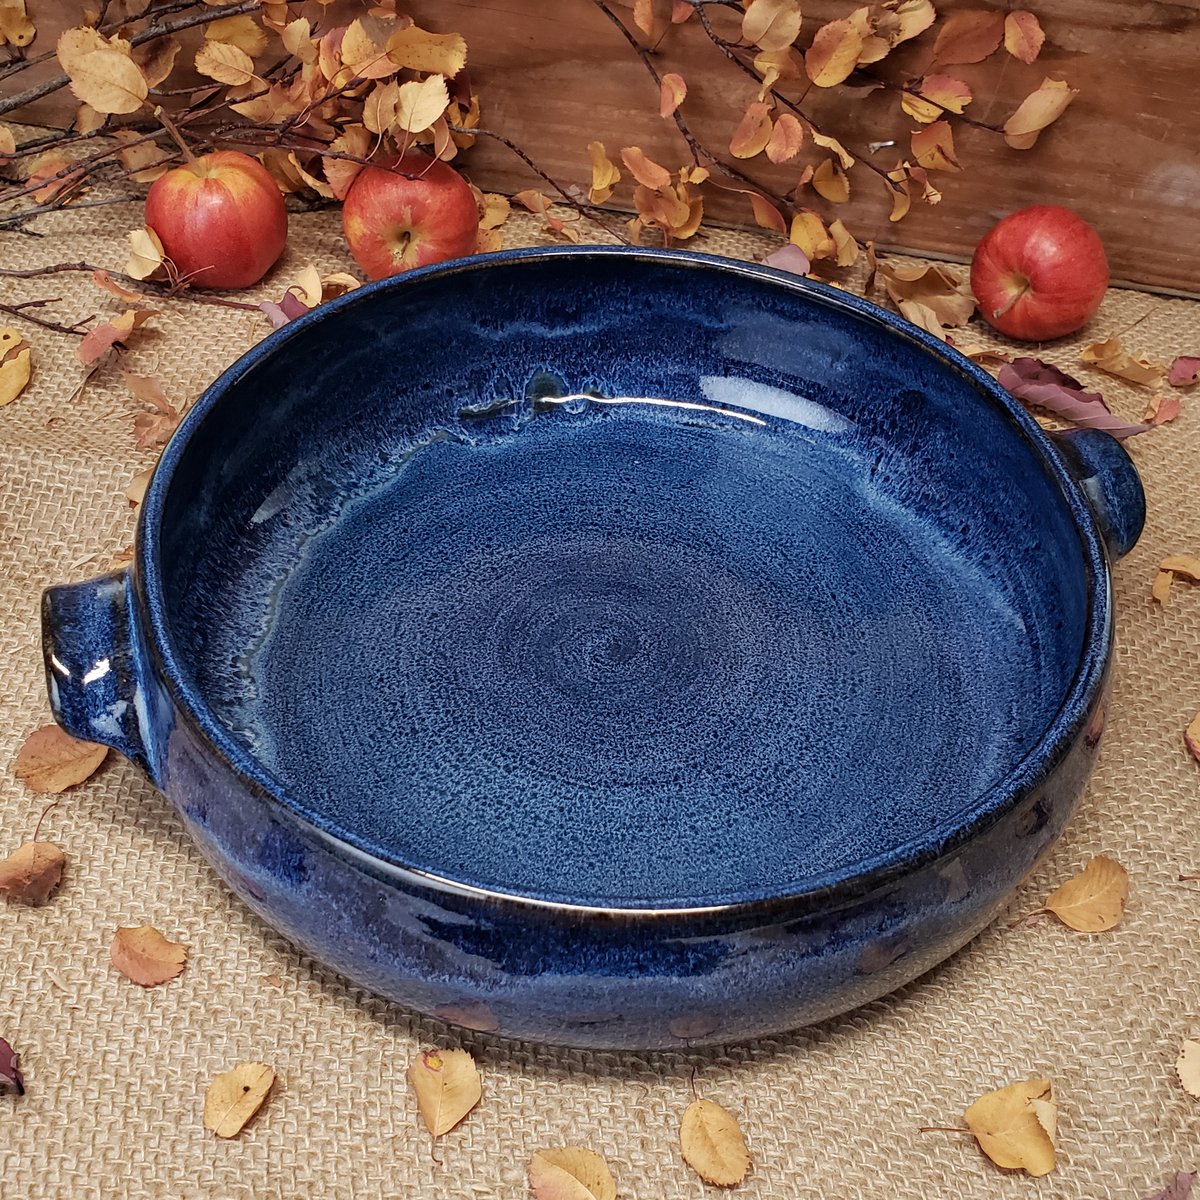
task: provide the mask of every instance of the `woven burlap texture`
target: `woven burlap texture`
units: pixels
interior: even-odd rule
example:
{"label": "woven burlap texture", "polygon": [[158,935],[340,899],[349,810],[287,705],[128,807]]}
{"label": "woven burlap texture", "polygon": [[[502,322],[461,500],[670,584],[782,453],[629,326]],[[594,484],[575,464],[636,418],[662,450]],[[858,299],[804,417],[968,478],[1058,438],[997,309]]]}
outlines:
{"label": "woven burlap texture", "polygon": [[[1200,1105],[1181,1090],[1172,1068],[1182,1040],[1200,1032],[1200,894],[1176,876],[1200,869],[1200,767],[1185,754],[1181,731],[1200,707],[1200,591],[1179,583],[1166,611],[1150,605],[1148,589],[1161,556],[1200,549],[1200,419],[1189,396],[1179,420],[1129,442],[1149,494],[1149,519],[1140,545],[1116,567],[1120,652],[1102,759],[1080,811],[1051,858],[1015,899],[1009,916],[1032,912],[1050,889],[1099,851],[1115,855],[1132,874],[1128,915],[1114,933],[1075,934],[1047,918],[1026,925],[1000,920],[958,955],[900,993],[812,1029],[725,1049],[622,1055],[538,1047],[454,1030],[374,999],[292,949],[229,894],[187,839],[169,808],[135,768],[113,756],[98,776],[64,797],[43,828],[70,856],[64,884],[45,908],[0,907],[0,1033],[21,1051],[28,1092],[0,1110],[0,1196],[47,1200],[264,1200],[525,1197],[527,1160],[538,1147],[584,1144],[606,1155],[625,1199],[662,1200],[713,1193],[682,1162],[676,1131],[693,1088],[739,1115],[754,1161],[737,1194],[767,1200],[874,1196],[1136,1200],[1197,1163]],[[33,386],[0,414],[0,640],[4,653],[0,753],[9,763],[27,732],[48,719],[39,650],[38,603],[42,587],[95,573],[132,540],[135,516],[123,489],[155,455],[134,449],[131,400],[111,362],[84,381],[71,338],[25,326],[37,358]],[[174,300],[120,361],[129,370],[158,376],[175,399],[194,394],[268,330],[261,315]],[[967,1134],[919,1131],[923,1125],[959,1126],[964,1108],[984,1091],[1036,1073],[1053,1079],[1060,1102],[1059,1166],[1041,1182],[990,1165]],[[483,1104],[433,1152],[403,1078],[409,1060],[427,1045],[463,1045],[477,1057],[485,1083]],[[9,269],[83,260],[120,269],[126,230],[141,220],[133,206],[42,220],[43,238],[3,236],[0,263]],[[1154,356],[1200,351],[1200,305],[1114,291],[1085,335],[1127,329],[1128,344]],[[204,1088],[215,1074],[249,1058],[271,1063],[279,1077],[265,1109],[236,1140],[216,1140],[201,1127]],[[119,976],[107,961],[113,929],[145,922],[192,946],[187,970],[175,983],[145,991]],[[296,215],[285,259],[250,300],[273,296],[308,261],[324,269],[351,269],[334,213]],[[117,308],[79,274],[0,282],[0,302],[60,296],[50,311],[68,320]],[[0,776],[1,852],[30,837],[44,804],[5,771]],[[752,234],[714,233],[697,248],[753,258],[769,243]],[[1110,380],[1104,390],[1126,414],[1137,417],[1146,396]],[[531,217],[505,229],[509,245],[543,241]],[[1046,356],[1071,369],[1081,342],[1049,346]]]}

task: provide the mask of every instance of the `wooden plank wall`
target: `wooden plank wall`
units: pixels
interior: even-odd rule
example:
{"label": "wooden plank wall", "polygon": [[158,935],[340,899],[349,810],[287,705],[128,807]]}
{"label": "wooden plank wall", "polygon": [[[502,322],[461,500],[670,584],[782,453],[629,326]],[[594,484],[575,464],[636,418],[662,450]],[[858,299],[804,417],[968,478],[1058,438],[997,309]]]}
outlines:
{"label": "wooden plank wall", "polygon": [[[972,84],[976,98],[967,115],[998,125],[1047,73],[1066,79],[1081,92],[1063,119],[1029,153],[1010,150],[995,132],[959,124],[954,135],[963,173],[935,176],[945,198],[936,208],[914,203],[911,214],[896,226],[889,223],[890,200],[881,181],[860,165],[851,170],[852,199],[837,212],[860,237],[949,256],[968,256],[979,237],[1000,215],[1029,203],[1069,204],[1097,226],[1107,246],[1114,278],[1152,287],[1200,294],[1200,4],[1192,0],[1028,0],[1046,28],[1047,42],[1038,61],[1026,67],[999,50],[987,63],[950,69]],[[620,146],[635,144],[672,167],[687,160],[686,148],[671,122],[659,118],[657,87],[624,40],[591,0],[414,0],[410,11],[428,28],[463,32],[469,45],[471,77],[483,100],[485,126],[505,134],[563,184],[585,185],[589,177],[586,143],[603,141],[615,160]],[[729,136],[755,87],[729,65],[694,20],[668,31],[656,56],[661,69],[682,73],[690,90],[681,112],[701,142],[726,158]],[[857,148],[895,138],[905,145],[913,123],[901,113],[895,91],[840,88],[811,90],[803,103],[814,119]],[[512,192],[536,181],[508,149],[482,138],[458,163],[486,189]],[[41,30],[35,50],[51,44],[59,29],[77,20],[78,5],[67,0],[27,0]],[[805,161],[818,161],[824,154],[811,146],[793,163],[778,167],[759,160],[743,167],[777,192],[790,189]],[[708,188],[706,212],[728,223],[751,223],[745,199]],[[809,0],[802,43],[821,22],[851,11],[855,0]],[[929,65],[928,36],[886,65],[890,72],[918,74]],[[318,13],[325,24],[349,19],[369,7],[369,0],[339,0]],[[36,114],[61,121],[69,108],[42,103]],[[982,0],[940,0],[938,8],[980,7]],[[882,166],[893,164],[898,150],[884,147],[873,158]],[[610,0],[631,28],[631,0]],[[707,10],[730,29],[729,16],[714,6]],[[613,199],[629,205],[628,180]],[[830,209],[809,191],[805,203]],[[32,81],[30,71],[13,79],[23,87]]]}

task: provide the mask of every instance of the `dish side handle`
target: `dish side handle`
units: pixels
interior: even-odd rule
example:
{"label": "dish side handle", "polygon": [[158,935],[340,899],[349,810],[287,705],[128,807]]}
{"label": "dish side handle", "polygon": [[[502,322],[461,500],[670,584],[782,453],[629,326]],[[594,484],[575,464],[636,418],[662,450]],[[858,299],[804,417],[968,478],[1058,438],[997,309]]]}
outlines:
{"label": "dish side handle", "polygon": [[73,737],[110,746],[155,778],[155,765],[145,731],[153,701],[143,642],[133,617],[133,599],[130,571],[122,569],[84,582],[50,587],[42,595],[42,640],[50,705],[55,719]]}
{"label": "dish side handle", "polygon": [[1128,553],[1138,541],[1144,525],[1146,512],[1145,494],[1137,469],[1123,445],[1108,433],[1091,428],[1050,433],[1050,436],[1091,507],[1111,558],[1116,559]]}

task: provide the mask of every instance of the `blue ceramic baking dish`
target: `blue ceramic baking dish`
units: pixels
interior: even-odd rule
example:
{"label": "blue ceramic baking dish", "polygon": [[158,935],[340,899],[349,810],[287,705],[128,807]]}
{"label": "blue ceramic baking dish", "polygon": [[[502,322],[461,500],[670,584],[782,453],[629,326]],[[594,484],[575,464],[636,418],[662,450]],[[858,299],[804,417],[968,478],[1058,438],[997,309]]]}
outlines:
{"label": "blue ceramic baking dish", "polygon": [[1047,435],[983,371],[911,325],[848,293],[758,266],[691,253],[592,248],[524,251],[453,262],[359,289],[269,336],[209,387],[165,450],[142,507],[133,568],[45,593],[44,642],[52,709],[71,734],[109,744],[141,766],[175,806],[205,856],[252,909],[321,961],[398,1003],[478,1029],[567,1045],[646,1047],[758,1037],[833,1015],[909,982],[979,932],[1056,839],[1080,797],[1099,741],[1113,633],[1109,562],[1137,540],[1145,509],[1136,473],[1121,446],[1099,432]]}

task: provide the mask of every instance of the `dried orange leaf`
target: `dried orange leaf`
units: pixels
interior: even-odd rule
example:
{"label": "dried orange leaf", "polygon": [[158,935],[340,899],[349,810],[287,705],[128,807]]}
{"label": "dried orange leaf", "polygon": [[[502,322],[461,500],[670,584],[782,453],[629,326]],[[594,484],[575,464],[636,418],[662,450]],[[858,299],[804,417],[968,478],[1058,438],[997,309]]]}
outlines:
{"label": "dried orange leaf", "polygon": [[146,79],[132,58],[107,45],[102,49],[96,49],[82,55],[74,64],[74,69],[68,72],[71,91],[78,99],[102,114],[122,114],[136,112],[149,94]]}
{"label": "dried orange leaf", "polygon": [[1175,1065],[1176,1074],[1182,1086],[1192,1097],[1200,1099],[1200,1040],[1188,1039],[1183,1043]]}
{"label": "dried orange leaf", "polygon": [[1044,1176],[1055,1166],[1055,1142],[1053,1130],[1055,1105],[1050,1081],[1045,1079],[1029,1079],[986,1093],[967,1108],[964,1119],[985,1154],[997,1165],[1005,1168],[1025,1170],[1030,1176]]}
{"label": "dried orange leaf", "polygon": [[799,0],[751,0],[745,10],[742,26],[742,40],[755,45],[766,52],[784,50],[792,45],[799,33],[802,19]]}
{"label": "dried orange leaf", "polygon": [[145,987],[157,986],[178,977],[184,969],[188,948],[185,944],[170,942],[159,930],[147,925],[137,927],[119,927],[114,934],[110,950],[111,960],[115,968],[133,982]]}
{"label": "dried orange leaf", "polygon": [[1159,361],[1131,355],[1124,347],[1118,335],[1113,333],[1104,341],[1086,346],[1080,353],[1081,361],[1095,366],[1105,372],[1143,386],[1148,386],[1161,382],[1167,373],[1166,365]]}
{"label": "dried orange leaf", "polygon": [[[27,347],[20,349],[0,363],[0,407],[7,405],[21,395],[30,381],[32,369],[31,349]],[[9,331],[0,329],[1,334]]]}
{"label": "dried orange leaf", "polygon": [[745,159],[754,157],[764,150],[770,139],[772,132],[771,106],[765,102],[753,101],[748,106],[732,136],[729,148],[734,157]]}
{"label": "dried orange leaf", "polygon": [[75,352],[77,359],[85,365],[89,365],[111,350],[116,344],[124,342],[134,330],[144,324],[156,314],[156,310],[128,309],[110,322],[104,323],[89,330],[80,343]]}
{"label": "dried orange leaf", "polygon": [[906,166],[903,164],[886,173],[892,187],[892,210],[888,219],[893,222],[901,220],[909,212],[911,205],[911,196],[909,186],[909,174]]}
{"label": "dried orange leaf", "polygon": [[357,79],[380,79],[393,75],[400,69],[396,62],[390,57],[386,47],[394,22],[384,22],[370,16],[354,20],[347,28],[341,43],[340,54],[342,62]]}
{"label": "dried orange leaf", "polygon": [[860,251],[860,246],[840,219],[836,219],[829,224],[829,232],[834,241],[836,249],[836,261],[839,266],[851,266],[857,261]]}
{"label": "dried orange leaf", "polygon": [[246,13],[210,21],[204,28],[204,35],[207,40],[226,43],[237,47],[252,59],[258,57],[268,46],[268,37],[265,31]]}
{"label": "dried orange leaf", "polygon": [[1045,35],[1035,14],[1025,10],[1013,10],[1006,15],[1004,25],[1004,43],[1006,51],[1028,65],[1036,59],[1045,40]]}
{"label": "dried orange leaf", "polygon": [[263,1105],[275,1079],[275,1072],[262,1062],[243,1062],[230,1071],[216,1075],[206,1091],[204,1107],[204,1126],[218,1137],[228,1138],[236,1136]]}
{"label": "dried orange leaf", "polygon": [[604,145],[596,140],[588,144],[588,150],[591,162],[592,174],[591,186],[589,190],[589,202],[593,204],[602,204],[610,198],[621,177],[619,170],[608,158]]}
{"label": "dried orange leaf", "polygon": [[15,760],[14,771],[17,777],[34,791],[53,794],[57,794],[88,779],[102,764],[108,753],[108,747],[73,738],[56,725],[47,725],[33,732],[22,745]]}
{"label": "dried orange leaf", "polygon": [[414,24],[397,31],[388,38],[386,49],[388,55],[397,66],[426,73],[443,75],[452,78],[464,68],[467,57],[467,45],[462,36],[456,33],[437,34],[421,29]]}
{"label": "dried orange leaf", "polygon": [[141,228],[129,231],[127,238],[130,243],[130,254],[125,265],[124,273],[140,280],[150,279],[164,270],[165,250],[156,233],[146,225]]}
{"label": "dried orange leaf", "polygon": [[835,160],[827,159],[817,166],[812,178],[812,186],[823,198],[833,203],[844,203],[849,199],[850,189],[848,178]]}
{"label": "dried orange leaf", "polygon": [[67,859],[61,848],[51,842],[29,841],[0,862],[0,892],[11,900],[32,905],[43,905],[60,880]]}
{"label": "dried orange leaf", "polygon": [[724,1187],[736,1186],[745,1178],[750,1166],[750,1158],[743,1135],[735,1117],[720,1105],[705,1099],[697,1099],[685,1110],[680,1129],[680,1144],[685,1161],[705,1182]]}
{"label": "dried orange leaf", "polygon": [[912,134],[911,139],[912,152],[918,164],[929,170],[957,171],[962,169],[955,158],[952,129],[948,121],[939,120]]}
{"label": "dried orange leaf", "polygon": [[399,89],[396,105],[395,127],[410,133],[419,133],[428,128],[444,113],[449,103],[449,97],[445,78],[440,74],[434,74],[423,80],[404,83]]}
{"label": "dried orange leaf", "polygon": [[803,145],[804,137],[804,128],[800,121],[791,113],[783,113],[775,120],[773,129],[765,148],[767,158],[772,162],[778,164],[789,161],[798,154]]}
{"label": "dried orange leaf", "polygon": [[1190,582],[1200,582],[1200,558],[1191,555],[1182,554],[1168,556],[1161,561],[1159,570],[1171,572],[1176,575],[1180,575]]}
{"label": "dried orange leaf", "polygon": [[919,97],[935,106],[940,117],[942,110],[961,114],[973,98],[972,90],[964,81],[948,75],[936,74],[925,77],[921,82],[919,89]]}
{"label": "dried orange leaf", "polygon": [[955,326],[966,325],[975,310],[975,302],[967,282],[958,278],[949,267],[941,264],[906,266],[895,266],[888,262],[879,262],[878,273],[890,298],[900,307],[906,302],[914,302],[930,309],[942,325]]}
{"label": "dried orange leaf", "polygon": [[746,193],[750,202],[756,223],[760,227],[768,229],[786,237],[788,230],[788,226],[783,216],[772,202],[768,198],[748,189]]}
{"label": "dried orange leaf", "polygon": [[663,75],[660,82],[660,114],[664,119],[671,117],[687,95],[687,86],[685,81],[678,73],[668,72]]}
{"label": "dried orange leaf", "polygon": [[942,25],[934,45],[933,56],[936,61],[946,65],[975,63],[984,60],[999,47],[1004,36],[1004,16],[999,10],[967,10],[949,13]]}
{"label": "dried orange leaf", "polygon": [[1185,729],[1184,736],[1185,745],[1193,757],[1200,763],[1200,714],[1197,714]]}
{"label": "dried orange leaf", "polygon": [[136,375],[126,371],[121,371],[122,377],[128,389],[134,397],[143,401],[160,412],[173,414],[175,410],[169,401],[160,383],[155,377]]}
{"label": "dried orange leaf", "polygon": [[201,74],[225,84],[239,86],[254,81],[254,63],[245,51],[236,46],[222,42],[205,42],[197,52],[194,61],[195,69]]}
{"label": "dried orange leaf", "polygon": [[671,174],[663,167],[647,157],[638,146],[624,147],[621,152],[622,160],[637,182],[647,189],[656,190],[667,187],[671,181]]}
{"label": "dried orange leaf", "polygon": [[1165,608],[1169,601],[1172,583],[1174,578],[1172,571],[1159,570],[1151,587],[1151,598]]}
{"label": "dried orange leaf", "polygon": [[840,164],[844,170],[848,170],[854,165],[855,159],[835,137],[823,134],[814,129],[810,129],[813,142],[817,145],[830,150],[838,157]]}
{"label": "dried orange leaf", "polygon": [[1128,896],[1129,884],[1127,871],[1115,860],[1103,854],[1089,861],[1081,872],[1061,885],[1047,898],[1044,907],[1070,928],[1079,931],[1108,931],[1120,923]]}
{"label": "dried orange leaf", "polygon": [[461,1049],[423,1051],[409,1066],[407,1076],[415,1094],[421,1116],[432,1137],[437,1138],[456,1127],[479,1102],[482,1096],[481,1080],[475,1064],[469,1053]]}
{"label": "dried orange leaf", "polygon": [[1016,149],[1030,149],[1036,143],[1039,133],[1060,116],[1078,93],[1077,89],[1070,88],[1066,82],[1047,77],[1038,88],[1026,98],[1003,126],[1006,143]]}
{"label": "dried orange leaf", "polygon": [[864,37],[862,24],[850,18],[843,18],[827,23],[818,30],[809,49],[805,53],[805,68],[813,84],[820,87],[830,87],[844,81],[855,67],[863,48]]}
{"label": "dried orange leaf", "polygon": [[1161,393],[1155,393],[1148,402],[1142,418],[1143,422],[1151,426],[1156,426],[1172,422],[1180,415],[1182,407],[1180,399],[1176,396],[1165,395]]}
{"label": "dried orange leaf", "polygon": [[538,1151],[534,1154],[528,1169],[529,1185],[537,1200],[616,1200],[617,1190],[615,1181],[604,1158],[590,1149],[579,1147],[565,1147]]}

